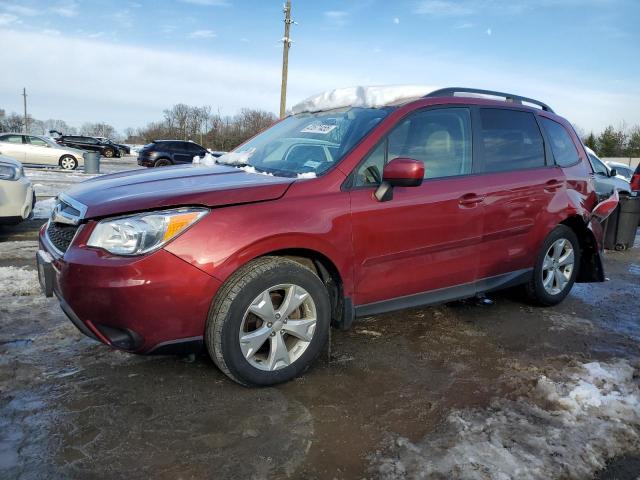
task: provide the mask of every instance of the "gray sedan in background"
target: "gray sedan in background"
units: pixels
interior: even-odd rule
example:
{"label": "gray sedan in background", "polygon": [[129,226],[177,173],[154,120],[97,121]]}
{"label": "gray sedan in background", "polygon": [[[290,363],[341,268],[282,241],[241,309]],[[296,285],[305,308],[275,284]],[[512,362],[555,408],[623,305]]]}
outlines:
{"label": "gray sedan in background", "polygon": [[4,133],[0,135],[0,154],[13,158],[25,164],[51,165],[55,165],[67,170],[73,170],[83,163],[83,150],[62,146],[58,144],[49,137],[36,135],[27,135],[19,133]]}

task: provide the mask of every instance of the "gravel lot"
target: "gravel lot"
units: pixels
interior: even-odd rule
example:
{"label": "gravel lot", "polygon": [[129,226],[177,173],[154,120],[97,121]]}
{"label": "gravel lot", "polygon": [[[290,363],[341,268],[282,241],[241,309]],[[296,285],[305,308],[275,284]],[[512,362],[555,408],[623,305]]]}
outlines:
{"label": "gravel lot", "polygon": [[[150,478],[161,479],[238,478],[390,478],[583,478],[636,479],[640,473],[640,235],[629,252],[607,252],[605,266],[609,282],[576,286],[566,301],[554,308],[534,308],[519,302],[513,293],[499,293],[484,302],[474,300],[359,319],[350,332],[333,331],[330,349],[303,378],[274,388],[246,389],[228,380],[204,354],[194,360],[172,357],[141,357],[113,351],[81,335],[66,318],[55,301],[39,294],[34,264],[37,230],[44,220],[35,220],[0,231],[0,478]],[[28,169],[41,201],[77,179],[52,171]],[[132,158],[106,162],[107,172],[136,166]]]}

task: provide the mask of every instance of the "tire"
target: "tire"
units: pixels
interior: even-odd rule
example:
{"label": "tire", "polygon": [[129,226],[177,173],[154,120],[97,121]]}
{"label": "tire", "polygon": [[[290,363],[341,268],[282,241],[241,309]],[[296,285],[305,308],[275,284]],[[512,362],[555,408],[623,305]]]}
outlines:
{"label": "tire", "polygon": [[104,156],[108,158],[113,158],[115,154],[114,150],[109,148],[104,150]]}
{"label": "tire", "polygon": [[62,169],[67,170],[75,170],[78,166],[78,161],[71,155],[64,155],[60,158],[59,163],[59,165]]}
{"label": "tire", "polygon": [[154,164],[154,167],[158,167],[171,166],[172,164],[171,160],[170,160],[166,158],[163,158],[156,160]]}
{"label": "tire", "polygon": [[[560,303],[569,293],[574,283],[580,267],[580,249],[578,240],[572,229],[564,225],[559,225],[547,236],[536,259],[532,279],[523,287],[526,298],[532,303],[543,306],[551,306]],[[569,260],[569,247],[573,253],[573,264]],[[561,246],[561,250],[556,250],[556,246]],[[570,273],[566,268],[571,265]]]}
{"label": "tire", "polygon": [[[278,257],[261,257],[243,266],[226,281],[215,298],[206,326],[205,341],[209,354],[220,370],[233,380],[245,386],[268,386],[288,381],[300,375],[312,364],[326,343],[329,334],[331,311],[329,295],[323,283],[315,273],[293,261]],[[300,305],[292,311],[287,310],[286,302],[288,298],[300,300]],[[295,335],[291,334],[294,328],[300,329]],[[268,302],[272,308],[261,308]],[[252,339],[241,343],[241,337]],[[290,290],[278,290],[288,286]],[[254,311],[261,311],[259,317]],[[299,302],[291,300],[294,305]],[[282,344],[287,350],[281,349]]]}

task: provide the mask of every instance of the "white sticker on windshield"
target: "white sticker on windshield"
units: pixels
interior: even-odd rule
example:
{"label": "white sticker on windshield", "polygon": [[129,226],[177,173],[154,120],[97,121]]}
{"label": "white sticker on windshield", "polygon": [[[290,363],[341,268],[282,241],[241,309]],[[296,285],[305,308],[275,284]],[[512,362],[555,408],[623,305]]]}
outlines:
{"label": "white sticker on windshield", "polygon": [[304,163],[304,165],[305,167],[316,168],[321,164],[321,162],[313,161],[310,160]]}
{"label": "white sticker on windshield", "polygon": [[320,123],[311,123],[301,130],[301,133],[308,133],[325,134],[329,133],[337,127],[337,125],[333,125]]}

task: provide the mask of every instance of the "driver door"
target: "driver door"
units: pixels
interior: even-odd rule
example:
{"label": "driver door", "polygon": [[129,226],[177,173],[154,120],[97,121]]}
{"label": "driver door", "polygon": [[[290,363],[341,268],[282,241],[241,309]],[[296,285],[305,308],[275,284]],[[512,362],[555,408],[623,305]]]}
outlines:
{"label": "driver door", "polygon": [[[483,206],[474,194],[482,187],[481,177],[472,175],[472,147],[471,116],[468,108],[455,107],[423,110],[415,112],[399,122],[394,128],[363,161],[354,173],[354,186],[350,192],[353,236],[355,279],[354,305],[367,305],[363,312],[370,313],[438,301],[442,295],[464,296],[473,294],[477,273],[478,255],[483,225]],[[395,187],[391,201],[378,202],[373,195],[385,164],[396,157],[407,157],[425,162],[425,179],[420,187]],[[392,303],[376,304],[394,298]]]}

